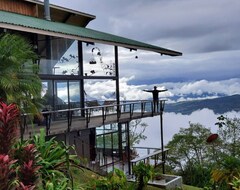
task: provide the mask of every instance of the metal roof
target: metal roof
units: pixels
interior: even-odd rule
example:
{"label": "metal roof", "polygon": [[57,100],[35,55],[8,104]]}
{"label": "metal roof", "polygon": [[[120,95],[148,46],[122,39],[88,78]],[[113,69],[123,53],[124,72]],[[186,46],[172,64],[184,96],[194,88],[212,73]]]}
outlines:
{"label": "metal roof", "polygon": [[162,54],[173,56],[179,56],[183,53],[152,45],[145,43],[122,37],[102,32],[87,28],[75,26],[63,23],[49,21],[33,17],[2,11],[0,11],[0,27],[3,28],[15,30],[28,32],[40,34],[45,35],[60,37],[77,40],[86,42],[90,42],[107,44],[112,45],[119,46],[132,49],[138,49],[156,52]]}

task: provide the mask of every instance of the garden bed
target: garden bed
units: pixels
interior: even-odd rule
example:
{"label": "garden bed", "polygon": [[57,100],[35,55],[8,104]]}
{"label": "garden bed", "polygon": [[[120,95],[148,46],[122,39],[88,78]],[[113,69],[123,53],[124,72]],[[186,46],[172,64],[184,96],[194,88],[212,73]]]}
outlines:
{"label": "garden bed", "polygon": [[153,185],[164,189],[174,189],[179,187],[180,189],[182,186],[182,178],[181,176],[177,176],[173,175],[162,174],[162,175],[161,179],[155,179],[148,182],[149,185]]}

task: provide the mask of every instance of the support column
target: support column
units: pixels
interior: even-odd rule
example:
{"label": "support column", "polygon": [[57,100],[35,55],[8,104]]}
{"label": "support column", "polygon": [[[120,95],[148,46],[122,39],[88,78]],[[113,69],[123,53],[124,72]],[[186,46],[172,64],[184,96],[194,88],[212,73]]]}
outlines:
{"label": "support column", "polygon": [[131,175],[131,150],[130,147],[131,149],[130,144],[130,136],[129,131],[130,133],[129,129],[130,131],[129,127],[130,129],[129,124],[129,122],[126,123],[127,127],[126,125],[127,139],[127,148],[128,154],[127,152],[128,156],[128,167],[129,175]]}
{"label": "support column", "polygon": [[160,130],[161,142],[162,158],[162,163],[163,161],[162,166],[162,173],[165,174],[165,157],[164,148],[163,133],[163,113],[164,109],[165,101],[160,101]]}
{"label": "support column", "polygon": [[123,159],[123,154],[122,139],[122,124],[120,123],[118,123],[118,142],[119,156],[120,161],[124,160]]}
{"label": "support column", "polygon": [[[79,66],[78,64],[79,70],[79,76],[83,77],[83,51],[82,42],[80,41],[78,41],[78,60],[79,64],[78,62]],[[84,78],[80,79],[80,108],[84,108],[85,107],[84,103],[85,101],[84,86],[84,79],[82,79]],[[83,116],[84,118],[85,114],[84,110],[81,110],[81,116]]]}
{"label": "support column", "polygon": [[112,164],[112,171],[114,171],[114,154],[113,149],[114,151],[114,147],[113,144],[114,146],[113,139],[113,134],[111,131],[111,150]]}
{"label": "support column", "polygon": [[[119,84],[119,66],[118,62],[119,64],[118,59],[118,46],[116,46],[114,47],[115,57],[115,68],[116,84],[116,97],[117,105],[121,104],[120,103],[120,99]],[[121,112],[120,111],[120,107],[118,105],[117,107],[117,113]]]}

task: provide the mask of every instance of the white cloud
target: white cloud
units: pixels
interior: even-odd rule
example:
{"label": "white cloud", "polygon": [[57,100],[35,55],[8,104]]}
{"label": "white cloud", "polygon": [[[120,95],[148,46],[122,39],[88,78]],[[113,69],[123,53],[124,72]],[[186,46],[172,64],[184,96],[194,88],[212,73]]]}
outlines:
{"label": "white cloud", "polygon": [[[130,83],[134,80],[134,76],[127,78],[127,77],[119,79],[120,91],[120,100],[146,100],[152,98],[152,94],[142,91],[145,89],[153,89],[153,86],[157,86],[159,90],[160,89],[168,89],[168,91],[159,94],[159,97],[164,99],[166,98],[169,100],[168,103],[176,101],[195,100],[197,99],[216,98],[223,95],[227,96],[229,95],[240,94],[240,79],[237,78],[233,79],[218,81],[210,81],[204,80],[188,82],[180,82],[156,83],[149,85],[131,85]],[[87,95],[86,98],[88,100],[93,99],[102,100],[115,99],[115,94],[116,82],[113,80],[102,80],[100,81],[89,81],[85,82],[85,91]],[[66,82],[65,85],[59,86],[58,91],[58,96],[62,99],[66,101],[67,99],[67,95]],[[75,96],[79,94],[78,82],[76,86],[72,85],[71,88],[71,96]]]}
{"label": "white cloud", "polygon": [[[85,90],[88,96],[95,99],[102,100],[111,99],[115,99],[115,91],[116,85],[115,81],[111,80],[103,80],[105,81],[95,82],[90,82],[85,84]],[[129,77],[131,78],[121,78],[119,81],[120,88],[120,92],[121,100],[138,100],[147,99],[151,97],[151,95],[143,93],[142,88],[145,86],[139,85],[140,86],[134,85],[129,85],[128,83],[131,79],[132,81],[134,77]]]}
{"label": "white cloud", "polygon": [[[163,116],[163,122],[164,140],[164,144],[166,144],[172,139],[173,135],[179,132],[180,128],[188,128],[189,126],[189,122],[194,123],[199,123],[203,125],[205,127],[210,129],[212,133],[216,133],[218,129],[218,127],[214,124],[218,121],[217,118],[220,115],[213,114],[215,113],[211,110],[207,109],[203,109],[203,110],[196,111],[194,112],[190,115],[186,115],[171,113],[164,113]],[[154,147],[159,148],[160,146],[160,120],[159,116],[155,116],[157,117],[142,119],[142,122],[146,122],[148,125],[147,130],[146,128],[145,134],[148,138],[144,141],[141,141],[139,145],[136,146],[150,147]],[[222,115],[232,118],[236,117],[239,118],[240,116],[240,112],[229,112]]]}
{"label": "white cloud", "polygon": [[196,95],[195,99],[199,97],[200,99],[204,95],[209,98],[217,97],[220,95],[229,95],[240,94],[240,79],[236,78],[234,79],[225,80],[219,81],[211,81],[203,80],[192,82],[186,83],[188,82],[178,83],[163,83],[165,86],[170,88],[173,94],[178,96],[182,96],[182,100],[187,100],[184,98],[186,98],[190,95]]}

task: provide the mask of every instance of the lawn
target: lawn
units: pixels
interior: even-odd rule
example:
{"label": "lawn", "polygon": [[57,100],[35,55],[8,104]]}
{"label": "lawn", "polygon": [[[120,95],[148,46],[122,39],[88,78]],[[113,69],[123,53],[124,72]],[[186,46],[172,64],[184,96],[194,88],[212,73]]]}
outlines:
{"label": "lawn", "polygon": [[186,190],[202,190],[202,188],[192,187],[194,186],[183,185],[183,189]]}
{"label": "lawn", "polygon": [[[194,187],[186,185],[183,185],[183,190],[203,190],[200,188]],[[148,186],[148,190],[159,190],[161,189],[156,187],[150,186]]]}

